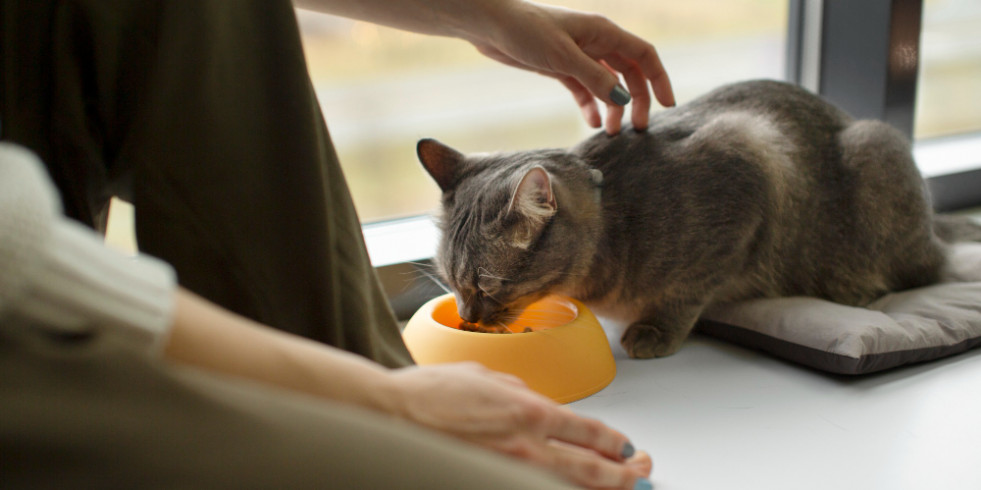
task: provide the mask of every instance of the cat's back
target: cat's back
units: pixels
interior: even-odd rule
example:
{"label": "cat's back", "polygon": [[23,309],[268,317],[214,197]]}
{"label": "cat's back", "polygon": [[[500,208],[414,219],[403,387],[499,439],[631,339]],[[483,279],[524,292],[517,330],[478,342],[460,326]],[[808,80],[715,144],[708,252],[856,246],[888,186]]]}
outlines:
{"label": "cat's back", "polygon": [[653,114],[648,129],[640,132],[627,129],[623,131],[625,138],[612,138],[600,133],[579,146],[579,151],[590,153],[604,151],[621,152],[626,149],[643,146],[649,148],[681,141],[720,118],[730,118],[734,115],[741,115],[777,127],[784,136],[793,140],[794,144],[803,147],[826,143],[825,139],[832,138],[853,120],[848,114],[805,89],[789,83],[770,80],[754,80],[722,86],[681,106],[664,110]]}
{"label": "cat's back", "polygon": [[843,111],[802,87],[785,82],[770,80],[753,80],[725,85],[705,94],[678,108],[675,115],[670,109],[654,116],[654,123],[651,128],[658,129],[658,123],[673,124],[680,119],[689,119],[697,122],[726,111],[745,111],[760,114],[766,114],[787,123],[791,122],[839,125],[845,125],[852,119]]}
{"label": "cat's back", "polygon": [[[815,295],[857,305],[887,288],[910,287],[907,270],[896,249],[911,255],[936,256],[928,235],[928,214],[919,177],[902,136],[878,123],[858,120],[803,89],[783,82],[753,81],[724,86],[682,106],[656,113],[646,131],[625,130],[617,136],[597,135],[575,149],[587,163],[604,171],[605,261],[622,265],[615,272],[651,290],[673,283],[688,284],[708,266],[715,269],[730,250],[746,250],[741,262],[749,265],[720,297],[769,296],[787,294]],[[882,249],[875,260],[869,259],[869,251]],[[904,247],[882,248],[892,243],[905,243]]]}
{"label": "cat's back", "polygon": [[778,187],[784,187],[787,179],[797,180],[801,188],[814,185],[841,170],[837,167],[837,140],[839,133],[854,121],[849,115],[802,88],[784,82],[757,80],[723,86],[684,105],[655,113],[648,128],[642,132],[627,128],[615,136],[599,133],[580,144],[573,151],[611,177],[610,186],[635,197],[642,191],[636,187],[655,185],[671,187],[680,185],[696,189],[701,185],[723,181],[731,185],[742,181],[752,188],[753,178],[758,177]]}
{"label": "cat's back", "polygon": [[[759,80],[737,83],[721,87],[684,105],[655,113],[648,128],[642,132],[627,128],[614,137],[600,132],[572,150],[611,177],[610,186],[623,185],[624,191],[635,197],[640,192],[632,187],[659,184],[672,186],[682,184],[693,186],[716,179],[739,178],[744,169],[739,163],[748,161],[768,163],[777,170],[796,161],[831,161],[828,148],[833,148],[837,133],[851,121],[848,115],[801,88],[784,82]],[[729,168],[719,163],[724,161],[735,165]],[[794,169],[807,174],[809,169]]]}
{"label": "cat's back", "polygon": [[[787,135],[801,130],[787,125],[788,112],[796,99],[808,97],[783,84],[764,82],[752,82],[724,87],[685,105],[658,113],[646,131],[625,130],[615,136],[598,134],[575,149],[587,164],[603,171],[602,201],[604,230],[598,261],[606,267],[589,276],[601,285],[630,282],[630,289],[655,290],[671,283],[690,283],[702,270],[705,257],[725,257],[734,244],[743,243],[754,235],[762,220],[770,220],[782,202],[794,197],[785,191],[790,180],[798,178]],[[837,116],[829,111],[821,124],[831,125]]]}

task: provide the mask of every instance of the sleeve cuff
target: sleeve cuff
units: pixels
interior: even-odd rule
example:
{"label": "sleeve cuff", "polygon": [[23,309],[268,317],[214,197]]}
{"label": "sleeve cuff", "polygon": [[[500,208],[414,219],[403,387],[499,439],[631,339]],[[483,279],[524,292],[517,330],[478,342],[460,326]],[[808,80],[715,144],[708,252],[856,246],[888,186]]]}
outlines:
{"label": "sleeve cuff", "polygon": [[56,221],[52,234],[43,248],[43,264],[16,309],[22,314],[54,329],[72,331],[88,328],[93,324],[113,328],[136,337],[152,354],[160,353],[172,323],[176,282],[174,270],[166,263],[148,256],[128,257],[104,245],[96,233],[64,217]]}

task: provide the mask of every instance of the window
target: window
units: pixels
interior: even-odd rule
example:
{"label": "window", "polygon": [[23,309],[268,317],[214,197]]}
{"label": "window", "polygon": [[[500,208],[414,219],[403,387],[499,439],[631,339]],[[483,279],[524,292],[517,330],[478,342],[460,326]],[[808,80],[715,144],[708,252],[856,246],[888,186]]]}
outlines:
{"label": "window", "polygon": [[[415,158],[415,143],[423,137],[434,137],[463,151],[486,151],[571,146],[595,131],[584,124],[571,97],[559,83],[535,74],[509,68],[483,57],[467,42],[422,36],[300,10],[298,14],[312,78],[361,219],[367,222],[425,214],[437,208],[439,192]],[[748,78],[783,78],[787,6],[786,0],[741,0],[722,3],[712,0],[692,0],[684,2],[565,0],[554,2],[566,7],[600,13],[655,44],[671,77],[679,104],[724,83]]]}
{"label": "window", "polygon": [[935,209],[946,211],[981,205],[981,113],[978,109],[981,98],[969,88],[980,72],[977,31],[981,16],[977,2],[969,0],[873,0],[858,2],[843,0],[790,0],[788,78],[814,90],[857,116],[884,119],[914,138],[914,156],[930,187]]}
{"label": "window", "polygon": [[981,3],[971,0],[926,0],[923,5],[920,66],[916,99],[914,132],[918,162],[925,175],[933,178],[934,195],[939,206],[947,209],[981,205],[981,93],[978,89],[981,70]]}
{"label": "window", "polygon": [[923,7],[921,42],[921,55],[916,106],[915,133],[916,139],[923,139],[981,132],[981,49],[981,3],[974,0],[926,0]]}

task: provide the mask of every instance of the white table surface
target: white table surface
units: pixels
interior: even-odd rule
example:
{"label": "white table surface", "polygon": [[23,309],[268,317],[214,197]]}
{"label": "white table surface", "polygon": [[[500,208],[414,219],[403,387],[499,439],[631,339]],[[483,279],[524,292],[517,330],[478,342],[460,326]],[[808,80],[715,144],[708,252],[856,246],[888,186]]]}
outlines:
{"label": "white table surface", "polygon": [[[652,480],[657,490],[758,489],[803,490],[810,489],[981,490],[981,349],[938,361],[860,377],[831,376],[696,333],[674,356],[651,360],[630,360],[615,340],[611,342],[619,371],[613,382],[602,391],[569,405],[577,413],[597,418],[627,434],[637,447],[651,453],[655,466]],[[614,340],[618,335],[614,327],[608,333]]]}

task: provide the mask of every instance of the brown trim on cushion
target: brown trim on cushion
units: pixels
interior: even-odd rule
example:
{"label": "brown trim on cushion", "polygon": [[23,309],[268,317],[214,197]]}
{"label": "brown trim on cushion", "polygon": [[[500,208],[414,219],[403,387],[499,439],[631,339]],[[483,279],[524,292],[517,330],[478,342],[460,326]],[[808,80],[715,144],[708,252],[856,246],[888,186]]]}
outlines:
{"label": "brown trim on cushion", "polygon": [[853,375],[868,374],[914,363],[929,361],[962,353],[977,347],[981,346],[981,337],[973,337],[955,344],[865,355],[855,358],[821,350],[780,339],[752,330],[737,326],[715,321],[702,319],[697,326],[697,331],[748,348],[762,351],[777,357],[819,370],[836,374]]}

